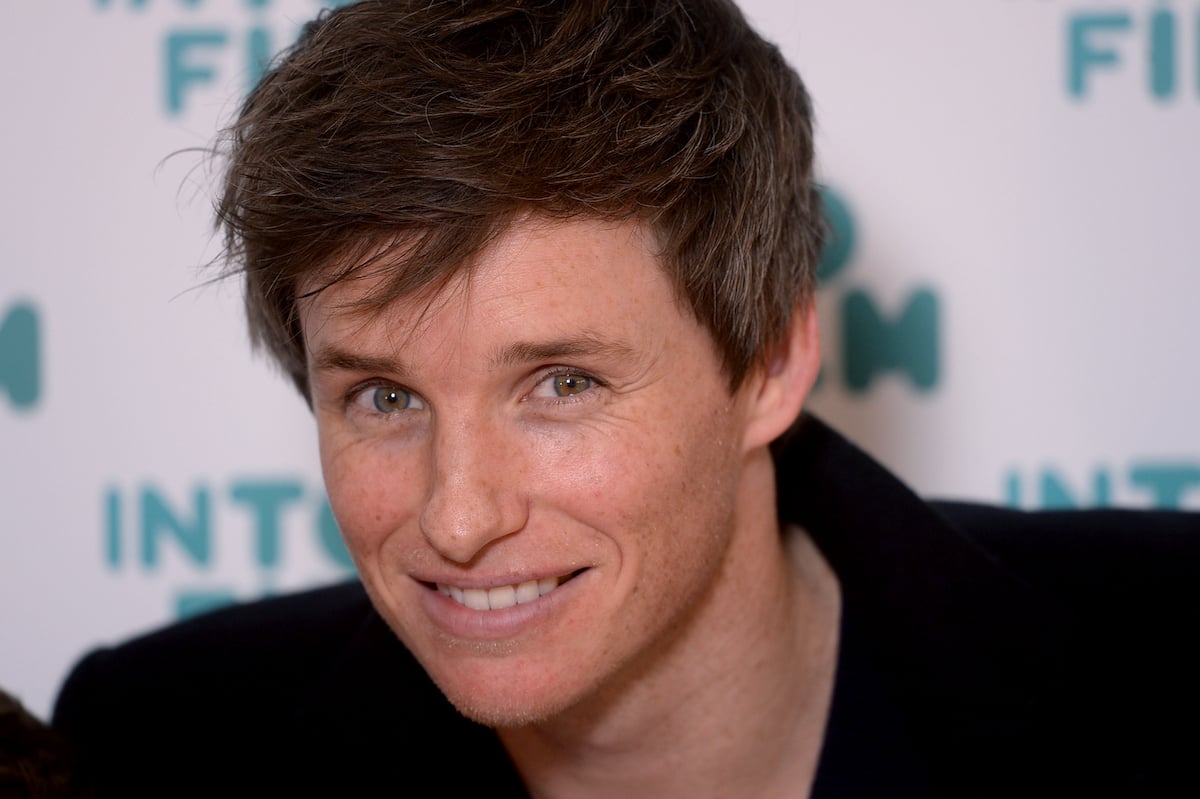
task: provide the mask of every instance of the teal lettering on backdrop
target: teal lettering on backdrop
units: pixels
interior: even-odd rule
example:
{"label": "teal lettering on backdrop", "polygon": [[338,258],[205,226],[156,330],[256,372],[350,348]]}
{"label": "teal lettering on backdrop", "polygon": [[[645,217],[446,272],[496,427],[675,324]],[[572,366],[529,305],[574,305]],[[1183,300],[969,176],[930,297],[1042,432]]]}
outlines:
{"label": "teal lettering on backdrop", "polygon": [[[1091,96],[1095,83],[1103,72],[1114,73],[1140,61],[1144,70],[1145,88],[1149,96],[1157,100],[1167,100],[1177,95],[1180,66],[1177,12],[1161,4],[1143,14],[1110,9],[1074,13],[1068,16],[1066,31],[1066,89],[1071,97],[1082,100]],[[1196,18],[1194,49],[1196,57],[1196,89],[1200,93],[1200,13]],[[1144,49],[1144,59],[1131,58],[1129,51],[1140,46]]]}
{"label": "teal lettering on backdrop", "polygon": [[105,493],[104,501],[105,511],[105,558],[107,563],[111,568],[119,565],[123,557],[121,530],[123,526],[120,497],[116,489],[110,488]]}
{"label": "teal lettering on backdrop", "polygon": [[211,502],[209,492],[204,488],[197,488],[192,492],[190,513],[176,513],[163,495],[151,486],[145,486],[140,493],[141,535],[141,564],[148,568],[157,566],[161,557],[159,547],[160,541],[168,536],[174,540],[196,565],[206,567],[210,565],[212,551],[210,513]]}
{"label": "teal lettering on backdrop", "polygon": [[261,27],[254,27],[247,32],[246,43],[247,62],[249,74],[248,86],[256,84],[270,63],[274,53],[272,47],[272,39],[268,31]]}
{"label": "teal lettering on backdrop", "polygon": [[1174,94],[1176,67],[1174,21],[1174,16],[1170,10],[1161,8],[1152,12],[1150,22],[1150,43],[1149,86],[1152,94],[1159,98],[1165,98]]}
{"label": "teal lettering on backdrop", "polygon": [[260,566],[271,567],[279,564],[280,536],[279,514],[283,506],[298,501],[303,495],[303,488],[298,480],[268,482],[254,481],[239,481],[234,483],[230,493],[231,499],[252,509],[255,519],[256,560]]}
{"label": "teal lettering on backdrop", "polygon": [[40,367],[41,337],[38,313],[32,305],[25,303],[13,305],[0,319],[0,392],[6,393],[13,406],[19,409],[30,409],[38,402],[41,391],[41,371]]}
{"label": "teal lettering on backdrop", "polygon": [[[168,116],[178,116],[186,112],[205,88],[222,90],[230,78],[240,79],[246,90],[256,83],[277,51],[295,39],[299,23],[289,22],[284,30],[275,30],[267,24],[265,12],[273,5],[272,0],[244,0],[238,5],[243,15],[240,22],[229,8],[202,0],[95,0],[94,7],[103,13],[120,7],[136,13],[147,13],[149,9],[171,12],[176,8],[187,9],[189,16],[200,15],[207,7],[218,13],[210,14],[207,23],[196,21],[164,31],[161,44],[162,86],[162,105]],[[330,8],[345,4],[346,0],[315,1],[311,5],[313,16],[322,8]]]}
{"label": "teal lettering on backdrop", "polygon": [[835,191],[828,187],[822,187],[820,192],[824,215],[828,226],[828,235],[818,268],[818,279],[823,283],[835,277],[848,264],[856,242],[856,232],[853,217],[844,199]]}
{"label": "teal lettering on backdrop", "polygon": [[[1146,460],[1131,464],[1124,476],[1124,482],[1119,482],[1119,472],[1107,466],[1097,466],[1092,470],[1090,485],[1082,490],[1056,468],[1048,467],[1036,473],[1023,475],[1017,470],[1010,471],[1004,478],[1005,503],[1013,508],[1068,509],[1090,507],[1109,507],[1114,505],[1114,485],[1124,485],[1138,496],[1144,497],[1144,504],[1155,509],[1180,509],[1191,498],[1200,497],[1200,480],[1200,463],[1191,462]],[[1033,489],[1028,495],[1025,489]]]}
{"label": "teal lettering on backdrop", "polygon": [[1085,13],[1073,15],[1068,21],[1068,41],[1067,50],[1068,72],[1068,90],[1073,97],[1084,97],[1087,91],[1087,75],[1093,69],[1099,67],[1115,67],[1120,60],[1118,51],[1097,41],[1100,34],[1126,31],[1133,24],[1130,15],[1125,13]]}
{"label": "teal lettering on backdrop", "polygon": [[185,589],[178,592],[175,599],[175,614],[177,618],[185,618],[224,606],[235,604],[239,599],[236,593],[230,590],[218,589]]}
{"label": "teal lettering on backdrop", "polygon": [[[264,19],[274,0],[243,0],[236,7],[250,19],[240,24],[228,7],[203,0],[93,0],[93,7],[103,13],[121,9],[141,14],[157,10],[186,9],[190,15],[200,15],[207,7],[220,13],[209,17],[209,24],[192,23],[166,31],[161,44],[162,82],[162,107],[169,116],[183,115],[205,87],[221,89],[228,78],[241,78],[245,90],[254,85],[277,52],[296,38],[299,23],[289,22],[284,30],[268,26]],[[353,0],[312,0],[310,4],[313,17],[322,9],[343,6]]]}
{"label": "teal lettering on backdrop", "polygon": [[845,383],[852,391],[865,392],[875,376],[891,371],[897,371],[907,376],[918,389],[929,390],[937,384],[939,373],[938,333],[939,327],[937,298],[930,290],[919,290],[912,293],[898,315],[890,320],[882,314],[867,292],[859,290],[850,292],[844,299],[842,314],[842,338]]}
{"label": "teal lettering on backdrop", "polygon": [[[103,492],[103,548],[105,563],[115,571],[130,566],[145,572],[157,571],[169,548],[181,554],[187,567],[198,573],[216,573],[233,558],[241,559],[255,571],[264,590],[258,595],[269,594],[276,575],[288,559],[284,541],[295,536],[297,519],[308,518],[308,529],[320,559],[342,571],[353,571],[353,562],[347,552],[323,489],[309,489],[299,478],[245,477],[230,481],[227,491],[220,491],[205,483],[196,484],[181,498],[172,499],[164,489],[148,484],[127,496],[118,486],[110,486]],[[183,617],[238,600],[238,593],[225,586],[175,586],[174,611]],[[219,535],[242,534],[242,530],[218,529],[216,512],[223,497],[228,499],[228,507],[250,520],[246,546],[216,546]],[[129,545],[136,545],[136,560],[130,560]]]}
{"label": "teal lettering on backdrop", "polygon": [[[169,115],[176,116],[184,113],[194,90],[218,83],[222,75],[233,70],[244,76],[246,89],[253,86],[259,79],[274,54],[272,36],[265,27],[255,26],[247,29],[240,42],[235,39],[235,35],[226,29],[182,29],[168,32],[164,45],[164,106]],[[230,64],[230,50],[240,50],[243,61]]]}
{"label": "teal lettering on backdrop", "polygon": [[[852,393],[865,393],[877,377],[891,373],[903,374],[917,390],[926,391],[935,388],[940,378],[940,304],[937,295],[929,288],[920,288],[910,293],[894,317],[884,313],[870,291],[863,287],[846,291],[839,306],[841,350],[838,354],[844,386]],[[846,200],[829,187],[821,187],[822,201],[829,232],[828,240],[819,265],[818,276],[823,291],[827,291],[832,281],[844,272],[852,259],[857,241],[857,233],[853,214]]]}
{"label": "teal lettering on backdrop", "polygon": [[1175,509],[1182,507],[1182,500],[1187,491],[1200,485],[1200,464],[1182,463],[1146,463],[1134,465],[1130,471],[1130,481],[1133,485],[1149,491],[1154,507]]}
{"label": "teal lettering on backdrop", "polygon": [[184,110],[186,91],[195,84],[211,84],[216,80],[217,70],[209,60],[205,60],[202,51],[222,50],[228,44],[228,34],[219,30],[172,32],[167,35],[164,44],[165,81],[165,105],[169,113],[178,114]]}
{"label": "teal lettering on backdrop", "polygon": [[[1069,488],[1070,482],[1055,468],[1045,468],[1034,480],[1038,489],[1038,495],[1034,502],[1036,506],[1045,509],[1064,509],[1086,507],[1108,507],[1111,503],[1111,478],[1107,469],[1096,469],[1092,475],[1090,497],[1081,497],[1080,493]],[[1006,503],[1013,508],[1023,507],[1025,499],[1021,477],[1016,471],[1009,473],[1006,479]]]}

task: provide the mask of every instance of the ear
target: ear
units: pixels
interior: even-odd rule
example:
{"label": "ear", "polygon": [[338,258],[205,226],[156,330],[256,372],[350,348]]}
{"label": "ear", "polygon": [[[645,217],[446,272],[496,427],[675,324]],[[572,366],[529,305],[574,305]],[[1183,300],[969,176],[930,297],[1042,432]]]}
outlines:
{"label": "ear", "polygon": [[749,410],[743,445],[745,451],[767,445],[788,429],[798,416],[819,372],[820,364],[820,341],[815,304],[811,300],[804,305],[796,308],[786,336],[769,355],[764,365],[750,375],[744,388],[749,392]]}

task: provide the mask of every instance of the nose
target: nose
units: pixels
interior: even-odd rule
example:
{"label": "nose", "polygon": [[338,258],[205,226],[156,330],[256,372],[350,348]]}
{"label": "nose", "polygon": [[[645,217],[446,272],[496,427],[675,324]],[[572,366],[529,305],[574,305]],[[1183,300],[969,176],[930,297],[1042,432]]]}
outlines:
{"label": "nose", "polygon": [[522,484],[518,447],[498,429],[498,424],[474,420],[438,426],[433,441],[433,477],[420,518],[422,533],[431,546],[448,560],[464,564],[474,559],[488,544],[521,529],[525,524],[527,511]]}

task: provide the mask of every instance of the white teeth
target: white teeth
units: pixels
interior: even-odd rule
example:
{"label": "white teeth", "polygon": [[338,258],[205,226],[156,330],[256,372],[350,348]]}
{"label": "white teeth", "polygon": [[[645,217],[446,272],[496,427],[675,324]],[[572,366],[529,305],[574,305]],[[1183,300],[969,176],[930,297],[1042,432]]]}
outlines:
{"label": "white teeth", "polygon": [[516,591],[516,603],[523,603],[531,601],[538,598],[540,594],[538,581],[531,580],[518,585]]}
{"label": "white teeth", "polygon": [[474,610],[498,610],[533,601],[557,588],[560,583],[559,578],[553,577],[535,581],[531,580],[519,584],[503,586],[487,589],[462,588],[447,584],[437,584],[437,591]]}
{"label": "white teeth", "polygon": [[477,610],[489,610],[488,591],[481,589],[463,589],[464,603],[467,607]]}
{"label": "white teeth", "polygon": [[496,610],[514,606],[517,602],[516,591],[514,587],[510,585],[491,589],[487,592],[490,609]]}

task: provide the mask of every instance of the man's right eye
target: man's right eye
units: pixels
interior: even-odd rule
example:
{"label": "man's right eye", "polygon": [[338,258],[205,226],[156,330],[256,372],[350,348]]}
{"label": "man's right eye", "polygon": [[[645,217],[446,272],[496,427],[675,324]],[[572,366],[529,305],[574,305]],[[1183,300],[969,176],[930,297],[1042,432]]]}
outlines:
{"label": "man's right eye", "polygon": [[389,414],[406,410],[419,410],[424,408],[423,402],[413,393],[394,385],[387,384],[362,387],[353,398],[353,404],[363,410],[374,413]]}

